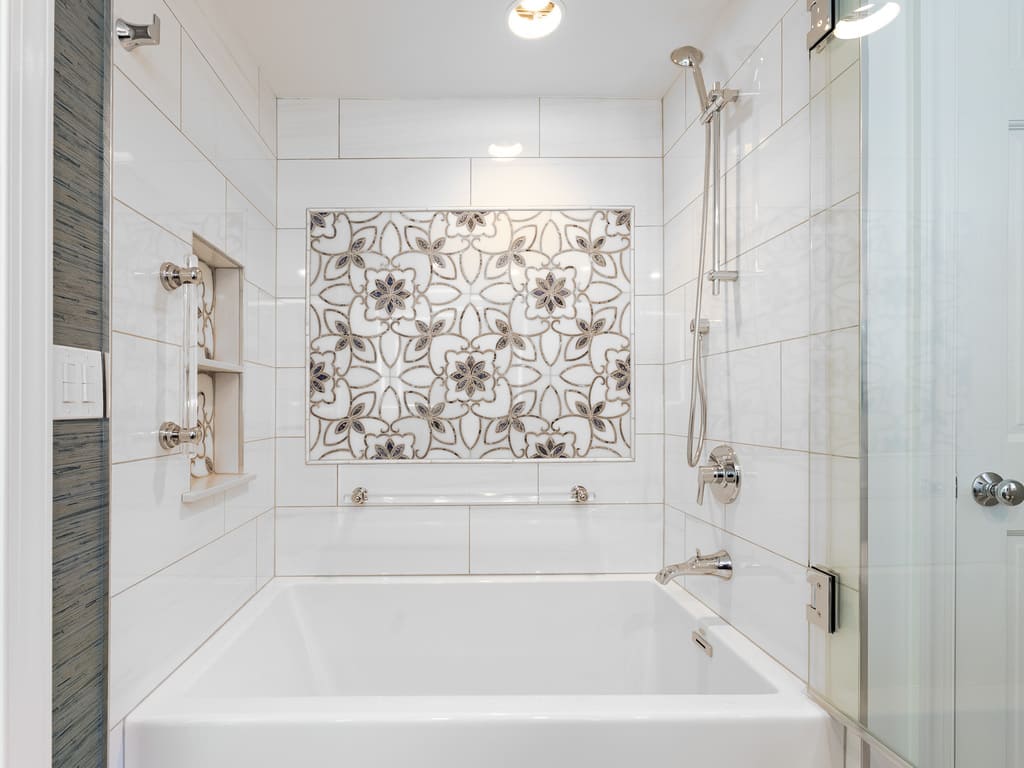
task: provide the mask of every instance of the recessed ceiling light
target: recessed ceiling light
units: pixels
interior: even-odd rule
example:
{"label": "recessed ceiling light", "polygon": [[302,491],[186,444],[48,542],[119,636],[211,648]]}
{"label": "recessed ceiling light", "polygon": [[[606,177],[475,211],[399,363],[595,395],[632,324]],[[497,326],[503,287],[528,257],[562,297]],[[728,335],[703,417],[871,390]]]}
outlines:
{"label": "recessed ceiling light", "polygon": [[561,22],[565,11],[563,2],[559,0],[517,0],[509,7],[508,18],[508,25],[512,32],[518,36],[527,39],[538,39],[546,36],[555,30]]}
{"label": "recessed ceiling light", "polygon": [[488,151],[491,156],[500,159],[506,159],[519,156],[523,151],[523,145],[518,142],[511,144],[503,144],[493,143],[489,145]]}

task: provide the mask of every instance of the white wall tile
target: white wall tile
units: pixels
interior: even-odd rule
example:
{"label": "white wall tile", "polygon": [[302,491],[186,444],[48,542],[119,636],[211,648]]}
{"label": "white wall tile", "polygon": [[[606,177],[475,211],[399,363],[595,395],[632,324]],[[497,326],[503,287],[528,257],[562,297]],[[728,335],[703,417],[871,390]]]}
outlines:
{"label": "white wall tile", "polygon": [[662,100],[663,124],[663,155],[667,153],[684,132],[687,124],[686,111],[687,82],[690,77],[689,71],[681,71],[679,75],[666,93]]}
{"label": "white wall tile", "polygon": [[659,297],[648,296],[634,302],[634,320],[636,325],[633,343],[633,358],[634,364],[661,364],[663,359],[663,336],[664,330],[663,307],[663,299]]}
{"label": "white wall tile", "polygon": [[587,487],[596,503],[661,503],[663,499],[663,438],[659,435],[637,435],[635,439],[635,462],[614,461],[606,462],[593,461],[564,463],[552,462],[539,464],[540,491],[540,502],[548,504],[564,503],[570,500],[571,489],[578,484]]}
{"label": "white wall tile", "polygon": [[728,582],[706,577],[685,577],[685,585],[687,589],[802,679],[807,678],[807,627],[805,609],[808,594],[804,567],[692,517],[686,519],[686,550],[710,552],[725,548],[733,559],[734,577]]}
{"label": "white wall tile", "polygon": [[633,390],[635,394],[635,403],[636,413],[635,430],[637,434],[663,433],[664,394],[663,389],[663,367],[659,365],[636,365],[634,369],[634,379]]}
{"label": "white wall tile", "polygon": [[244,390],[244,434],[247,441],[266,439],[275,436],[275,368],[258,364],[246,363],[245,367]]}
{"label": "white wall tile", "polygon": [[113,597],[110,604],[110,667],[108,720],[119,721],[254,593],[255,587],[255,566],[256,526],[253,522],[226,535],[215,542],[130,589]]}
{"label": "white wall tile", "polygon": [[510,161],[479,159],[472,161],[472,205],[484,207],[538,208],[635,206],[635,224],[639,226],[657,226],[662,224],[661,160],[657,159],[586,158],[546,159],[518,158]]}
{"label": "white wall tile", "polygon": [[243,283],[243,361],[257,361],[259,357],[258,351],[259,343],[259,326],[260,290],[246,279]]}
{"label": "white wall tile", "polygon": [[860,359],[859,354],[859,328],[855,327],[811,337],[810,401],[810,446],[812,451],[852,457],[858,456],[860,447],[859,416]]}
{"label": "white wall tile", "polygon": [[276,384],[276,416],[277,420],[276,431],[277,436],[304,437],[306,412],[305,407],[307,380],[307,370],[303,368],[278,368]]}
{"label": "white wall tile", "polygon": [[738,445],[736,450],[740,458],[743,474],[742,493],[732,504],[722,505],[707,491],[702,507],[690,502],[685,507],[691,514],[798,563],[806,564],[808,556],[808,508],[809,458],[807,453],[743,445]]}
{"label": "white wall tile", "polygon": [[140,47],[130,52],[119,45],[111,45],[114,65],[123,73],[176,125],[180,124],[180,82],[181,28],[177,19],[161,0],[114,0],[110,12],[111,19],[124,18],[140,23],[150,21],[155,13],[159,18],[161,26],[161,45]]}
{"label": "white wall tile", "polygon": [[781,346],[782,404],[781,445],[785,448],[807,451],[809,446],[810,338],[801,338],[784,342]]}
{"label": "white wall tile", "polygon": [[[702,196],[698,196],[694,201],[667,221],[664,230],[665,287],[667,291],[677,288],[695,279],[699,271],[700,237],[700,225],[702,210]],[[709,253],[706,265],[711,263]]]}
{"label": "white wall tile", "polygon": [[665,510],[665,539],[663,565],[685,562],[691,555],[686,546],[685,535],[685,525],[686,517],[685,513],[666,505]]}
{"label": "white wall tile", "polygon": [[844,202],[815,216],[811,221],[812,252],[810,281],[811,311],[811,332],[815,333],[843,328],[860,323],[860,196],[855,195]]}
{"label": "white wall tile", "polygon": [[305,318],[306,304],[305,299],[287,298],[276,300],[277,310],[276,360],[279,367],[300,367],[306,365],[305,338]]}
{"label": "white wall tile", "polygon": [[838,76],[827,88],[812,99],[810,110],[812,147],[811,202],[812,213],[831,207],[857,193],[860,185],[860,68],[856,64]]}
{"label": "white wall tile", "polygon": [[662,113],[660,100],[626,99],[546,99],[540,99],[540,137],[541,155],[545,157],[662,157]]}
{"label": "white wall tile", "polygon": [[809,56],[810,95],[814,96],[841,74],[860,58],[861,39],[843,40],[833,38],[828,45],[820,48]]}
{"label": "white wall tile", "polygon": [[637,296],[646,295],[661,295],[663,291],[663,227],[651,227],[643,226],[634,228],[634,261],[632,265],[632,277],[634,284],[634,291]]}
{"label": "white wall tile", "polygon": [[654,572],[660,568],[663,552],[663,514],[661,505],[624,504],[611,506],[597,505],[520,506],[472,507],[471,512],[471,567],[473,573],[585,573]]}
{"label": "white wall tile", "polygon": [[334,466],[311,466],[306,464],[306,451],[304,447],[304,438],[278,438],[276,449],[276,503],[279,508],[283,506],[335,506],[338,502],[338,469]]}
{"label": "white wall tile", "polygon": [[716,395],[709,397],[708,420],[708,436],[713,439],[778,447],[781,440],[781,392],[780,351],[778,345],[773,344],[711,356],[707,360],[707,391]]}
{"label": "white wall tile", "polygon": [[693,319],[687,300],[689,291],[681,286],[667,294],[664,300],[664,348],[665,362],[675,362],[687,359],[692,356],[692,335],[689,331],[689,324]]}
{"label": "white wall tile", "polygon": [[182,412],[181,371],[182,367],[180,347],[114,332],[111,347],[111,461],[116,462],[163,455],[169,452],[159,446],[158,435],[160,424],[166,421],[180,423]]}
{"label": "white wall tile", "polygon": [[254,125],[234,100],[205,58],[188,37],[183,37],[182,45],[182,130],[241,192],[272,222],[275,215],[275,161],[272,153],[263,141]]}
{"label": "white wall tile", "polygon": [[810,562],[825,563],[839,574],[841,584],[858,590],[860,578],[860,553],[861,541],[860,518],[861,472],[859,459],[812,454],[810,460]]}
{"label": "white wall tile", "polygon": [[110,587],[112,595],[118,593],[211,541],[224,532],[224,503],[221,495],[196,504],[182,504],[180,495],[188,489],[189,481],[187,459],[180,455],[113,465],[111,469],[111,536]]}
{"label": "white wall tile", "polygon": [[339,470],[338,497],[346,504],[354,488],[361,486],[368,489],[373,500],[392,499],[397,505],[441,502],[459,504],[482,503],[495,498],[515,498],[533,501],[537,493],[537,466],[533,463],[511,463],[483,463],[389,464],[342,465]]}
{"label": "white wall tile", "polygon": [[730,234],[726,245],[728,258],[751,249],[807,219],[810,201],[808,136],[810,130],[808,112],[806,108],[785,124],[726,175],[725,214],[730,224]]}
{"label": "white wall tile", "polygon": [[456,574],[469,572],[469,510],[465,506],[395,507],[300,508],[279,509],[277,513],[277,571],[281,575]]}
{"label": "white wall tile", "polygon": [[230,530],[265,512],[274,506],[275,484],[275,440],[247,441],[244,446],[244,472],[253,475],[253,479],[246,485],[225,494],[225,529]]}
{"label": "white wall tile", "polygon": [[225,240],[225,182],[223,177],[177,129],[123,74],[115,70],[113,77],[113,193],[116,198],[167,229],[186,242],[191,243],[193,231],[198,233],[216,245],[223,247]]}
{"label": "white wall tile", "polygon": [[[779,22],[792,5],[792,0],[757,0],[757,2],[747,2],[733,3],[723,6],[711,31],[705,37],[706,43],[701,46],[704,53],[703,69],[709,84],[716,79],[727,81],[751,55],[765,37]],[[688,111],[694,118],[700,109],[691,110],[688,100]]]}
{"label": "white wall tile", "polygon": [[341,156],[355,158],[394,158],[398,157],[443,158],[488,157],[490,144],[523,144],[523,157],[536,157],[538,153],[538,99],[342,99],[340,106],[341,138]]}
{"label": "white wall tile", "polygon": [[781,25],[775,27],[729,81],[727,86],[740,92],[737,101],[725,108],[722,113],[722,142],[724,167],[729,168],[752,151],[781,125],[782,75]]}
{"label": "white wall tile", "polygon": [[280,298],[304,298],[306,294],[306,231],[297,229],[279,229],[277,233],[278,239],[277,253],[277,281],[276,296]]}
{"label": "white wall tile", "polygon": [[230,183],[227,185],[226,220],[226,253],[245,267],[245,279],[271,293],[275,290],[276,254],[276,231],[271,222]]}
{"label": "white wall tile", "polygon": [[275,512],[271,510],[260,517],[257,522],[257,553],[256,590],[261,588],[275,576],[275,559],[276,555],[275,536],[276,525]]}
{"label": "white wall tile", "polygon": [[470,205],[470,161],[462,159],[400,159],[348,160],[285,160],[279,162],[278,207],[278,226],[285,228],[306,228],[306,210],[311,207],[343,208],[350,207],[383,209],[458,208]]}
{"label": "white wall tile", "polygon": [[258,289],[257,322],[257,345],[255,362],[259,362],[265,365],[275,365],[277,352],[277,303],[273,296],[265,291]]}
{"label": "white wall tile", "polygon": [[[670,511],[679,511],[680,516],[694,501],[696,490],[695,483],[689,469],[686,458],[686,441],[684,437],[672,436],[665,436],[665,490],[666,502],[670,507]],[[678,559],[685,559],[690,555],[685,555]],[[684,525],[680,519],[678,526]],[[674,563],[679,560],[669,560]]]}
{"label": "white wall tile", "polygon": [[[705,150],[705,127],[696,123],[691,125],[664,158],[664,210],[665,222],[670,220],[702,194]],[[696,218],[699,225],[699,210]]]}
{"label": "white wall tile", "polygon": [[809,57],[806,47],[806,36],[809,26],[809,16],[804,3],[796,2],[782,19],[782,118],[784,122],[794,115],[808,103],[810,94],[809,75],[810,70]]}
{"label": "white wall tile", "polygon": [[297,99],[290,98],[278,100],[278,159],[289,159],[337,158],[339,154],[339,101],[335,99],[320,98],[316,99]]}
{"label": "white wall tile", "polygon": [[690,362],[680,362],[666,365],[664,369],[665,377],[666,400],[665,405],[665,428],[667,434],[682,435],[687,434],[689,409],[689,396],[692,370]]}
{"label": "white wall tile", "polygon": [[261,70],[260,75],[260,91],[259,95],[260,103],[259,130],[261,136],[276,158],[277,148],[277,99],[269,83]]}
{"label": "white wall tile", "polygon": [[167,261],[183,265],[192,248],[184,242],[122,204],[115,201],[112,214],[112,231],[111,266],[112,272],[111,323],[113,330],[175,344],[181,344],[183,331],[183,304],[180,292],[168,292],[159,281],[160,266]]}

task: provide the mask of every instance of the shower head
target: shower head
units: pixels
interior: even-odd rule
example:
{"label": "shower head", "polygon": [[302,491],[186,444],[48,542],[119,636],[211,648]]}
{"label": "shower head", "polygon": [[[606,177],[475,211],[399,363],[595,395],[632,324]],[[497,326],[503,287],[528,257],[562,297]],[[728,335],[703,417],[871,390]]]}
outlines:
{"label": "shower head", "polygon": [[692,46],[684,46],[674,50],[670,56],[673,63],[691,70],[693,74],[695,83],[701,103],[702,111],[708,108],[708,94],[700,65],[703,59],[703,54],[701,50]]}
{"label": "shower head", "polygon": [[674,50],[670,56],[671,60],[677,65],[690,68],[691,67],[699,66],[703,59],[703,53],[695,47],[691,46],[684,46]]}

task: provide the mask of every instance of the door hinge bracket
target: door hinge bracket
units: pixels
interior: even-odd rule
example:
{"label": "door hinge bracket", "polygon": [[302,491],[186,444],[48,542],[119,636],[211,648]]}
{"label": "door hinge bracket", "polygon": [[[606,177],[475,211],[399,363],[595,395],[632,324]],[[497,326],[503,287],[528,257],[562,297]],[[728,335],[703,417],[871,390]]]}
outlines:
{"label": "door hinge bracket", "polygon": [[839,579],[838,574],[820,566],[812,566],[807,571],[807,580],[812,589],[811,602],[806,607],[806,614],[808,622],[822,629],[829,634],[835,633],[838,628],[838,613]]}

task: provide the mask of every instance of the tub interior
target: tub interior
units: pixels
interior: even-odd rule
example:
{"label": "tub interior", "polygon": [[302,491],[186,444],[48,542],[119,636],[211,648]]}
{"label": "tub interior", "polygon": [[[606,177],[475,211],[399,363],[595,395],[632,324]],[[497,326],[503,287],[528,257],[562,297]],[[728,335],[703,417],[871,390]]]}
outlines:
{"label": "tub interior", "polygon": [[208,698],[390,696],[770,694],[777,689],[723,643],[714,643],[714,657],[709,657],[691,641],[697,620],[664,589],[653,582],[518,582],[486,581],[403,583],[295,583],[278,592],[187,689],[186,696]]}

